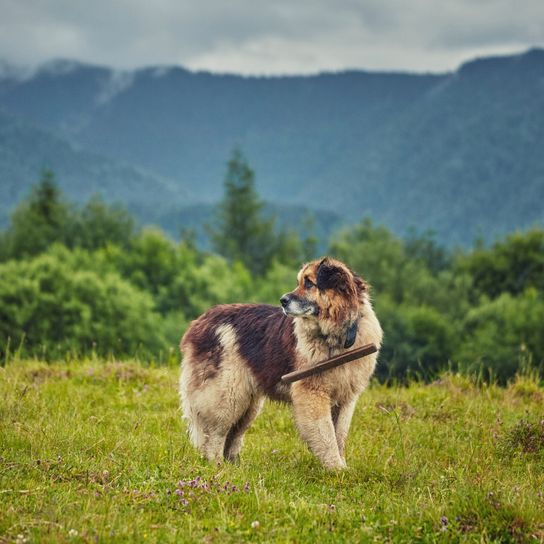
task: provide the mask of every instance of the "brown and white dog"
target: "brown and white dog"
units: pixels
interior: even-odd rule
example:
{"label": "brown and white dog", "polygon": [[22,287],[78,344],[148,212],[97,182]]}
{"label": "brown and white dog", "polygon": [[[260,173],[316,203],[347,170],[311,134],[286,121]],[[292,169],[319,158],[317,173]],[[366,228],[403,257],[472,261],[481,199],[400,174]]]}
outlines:
{"label": "brown and white dog", "polygon": [[288,385],[279,381],[282,375],[314,364],[351,348],[373,343],[379,348],[382,340],[382,330],[371,305],[367,284],[340,261],[326,258],[304,265],[298,275],[298,287],[280,298],[282,308],[263,304],[236,304],[215,306],[191,323],[181,342],[183,360],[180,383],[180,392],[184,416],[188,421],[191,441],[209,461],[236,460],[242,447],[244,433],[261,410],[265,397],[292,403],[296,424],[301,436],[326,468],[342,468],[346,466],[344,455],[345,443],[357,399],[367,386],[375,368],[378,353]]}

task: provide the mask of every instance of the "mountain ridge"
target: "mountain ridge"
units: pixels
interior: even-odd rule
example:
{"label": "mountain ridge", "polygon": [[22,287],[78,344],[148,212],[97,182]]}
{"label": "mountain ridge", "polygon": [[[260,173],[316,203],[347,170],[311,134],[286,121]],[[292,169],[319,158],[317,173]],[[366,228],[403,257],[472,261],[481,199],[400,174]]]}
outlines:
{"label": "mountain ridge", "polygon": [[[544,49],[534,48],[520,54],[478,58],[465,62],[456,71],[433,74],[350,70],[299,76],[241,76],[194,71],[168,65],[123,71],[64,60],[20,81],[0,76],[0,107],[14,115],[98,156],[141,169],[163,180],[190,197],[170,196],[168,204],[213,203],[221,196],[225,163],[233,147],[240,146],[256,172],[258,189],[267,201],[341,212],[344,222],[353,222],[367,214],[401,234],[413,225],[419,230],[434,229],[441,242],[466,245],[483,232],[487,239],[543,221],[543,211],[534,203],[544,200],[544,166],[538,150],[544,147]],[[143,206],[152,190],[139,194]]]}

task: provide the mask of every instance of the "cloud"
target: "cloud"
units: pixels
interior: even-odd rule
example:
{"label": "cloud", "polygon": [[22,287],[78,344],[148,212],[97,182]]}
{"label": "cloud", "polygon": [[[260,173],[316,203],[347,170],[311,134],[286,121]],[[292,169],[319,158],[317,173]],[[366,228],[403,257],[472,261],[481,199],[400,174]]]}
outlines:
{"label": "cloud", "polygon": [[351,68],[421,70],[441,71],[455,68],[461,61],[476,55],[510,52],[544,44],[544,2],[540,0],[520,0],[515,4],[510,0],[386,0],[298,0],[257,1],[253,0],[201,0],[197,2],[185,0],[128,0],[81,2],[69,0],[0,0],[0,56],[14,63],[35,64],[53,58],[71,58],[123,68],[160,64],[180,64],[195,69],[245,73],[303,73]]}

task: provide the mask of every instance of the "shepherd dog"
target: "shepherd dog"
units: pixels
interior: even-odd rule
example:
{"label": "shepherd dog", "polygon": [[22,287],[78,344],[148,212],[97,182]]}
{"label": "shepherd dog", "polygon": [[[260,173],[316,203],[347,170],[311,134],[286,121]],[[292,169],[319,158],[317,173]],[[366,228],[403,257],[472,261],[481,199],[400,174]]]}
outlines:
{"label": "shepherd dog", "polygon": [[350,348],[372,343],[379,349],[382,339],[382,329],[371,304],[368,284],[341,261],[326,257],[303,265],[297,276],[298,285],[294,290],[281,296],[279,306],[260,304],[226,304],[213,307],[191,323],[181,341],[182,361],[180,392],[182,411],[188,423],[189,437],[194,446],[210,461],[219,463],[225,460],[238,462],[244,434],[259,413],[266,398],[291,403],[298,433],[325,468],[332,469],[346,468],[345,449],[347,436],[358,397],[367,387],[376,365],[378,352],[363,358],[289,384],[281,382],[282,375],[300,369],[307,368]]}

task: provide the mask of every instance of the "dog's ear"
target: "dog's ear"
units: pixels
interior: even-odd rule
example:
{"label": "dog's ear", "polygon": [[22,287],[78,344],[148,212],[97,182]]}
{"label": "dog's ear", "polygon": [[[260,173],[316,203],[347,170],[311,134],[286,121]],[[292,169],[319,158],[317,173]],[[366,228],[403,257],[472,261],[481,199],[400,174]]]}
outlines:
{"label": "dog's ear", "polygon": [[317,271],[316,280],[316,284],[319,290],[334,289],[341,291],[345,291],[349,289],[348,286],[349,279],[345,270],[332,264],[326,257],[320,263]]}
{"label": "dog's ear", "polygon": [[363,293],[368,292],[369,288],[369,287],[368,283],[361,278],[361,277],[356,274],[352,272],[353,278],[357,291],[358,295],[360,295]]}

